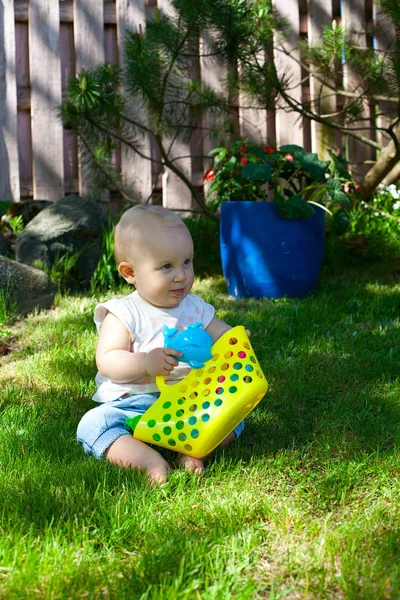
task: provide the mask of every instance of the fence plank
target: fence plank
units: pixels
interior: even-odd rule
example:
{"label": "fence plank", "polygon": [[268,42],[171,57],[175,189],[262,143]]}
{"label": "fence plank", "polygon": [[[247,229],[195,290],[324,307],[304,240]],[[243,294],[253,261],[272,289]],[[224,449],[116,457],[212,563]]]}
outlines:
{"label": "fence plank", "polygon": [[[308,25],[308,37],[310,45],[316,45],[320,43],[322,39],[322,27],[331,25],[333,19],[332,10],[332,4],[331,0],[310,0],[309,4]],[[311,98],[313,99],[313,110],[319,115],[326,115],[335,113],[336,109],[336,97],[331,89],[321,83],[315,77],[311,76],[310,81]],[[311,137],[312,151],[319,154],[321,158],[325,159],[329,158],[327,150],[332,149],[338,152],[335,142],[335,132],[333,129],[316,122],[312,120],[311,125]],[[330,84],[334,86],[334,81],[329,81]]]}
{"label": "fence plank", "polygon": [[0,120],[0,198],[18,201],[20,197],[19,167],[18,160],[17,131],[17,98],[15,36],[14,7],[13,0],[4,0],[0,4]]}
{"label": "fence plank", "polygon": [[[151,162],[140,156],[124,144],[121,148],[121,157],[122,179],[123,186],[128,190],[129,195],[133,200],[141,202],[146,202],[151,195],[152,187],[152,181]],[[124,65],[124,39],[129,31],[137,31],[140,24],[144,29],[145,23],[145,4],[144,0],[117,0],[116,11],[117,9],[117,30],[119,53],[119,59],[120,65]],[[141,132],[134,136],[136,140],[140,138],[140,152],[147,156],[151,157],[150,142],[149,135]],[[141,109],[135,106],[133,102],[126,107],[126,112],[134,119],[146,124],[146,118]]]}
{"label": "fence plank", "polygon": [[[104,44],[104,9],[103,2],[98,3],[98,0],[75,0],[74,5],[74,34],[76,65],[76,70],[78,73],[83,70],[91,70],[101,63],[105,61]],[[79,144],[79,192],[82,196],[88,194],[92,187],[93,183],[91,179],[87,153],[82,144]]]}
{"label": "fence plank", "polygon": [[[285,75],[290,80],[290,95],[297,103],[301,103],[302,98],[300,82],[301,82],[301,67],[298,61],[300,57],[298,47],[299,43],[300,23],[298,0],[287,0],[283,3],[276,0],[274,2],[277,15],[285,20],[287,26],[282,35],[277,39],[278,47],[282,51],[275,51],[276,60],[278,72]],[[288,110],[288,106],[280,99],[276,113],[276,133],[278,146],[289,143],[303,145],[304,141],[302,126],[302,118],[296,113]],[[287,55],[290,53],[293,58]]]}
{"label": "fence plank", "polygon": [[[162,177],[163,193],[163,205],[168,208],[180,211],[188,211],[188,215],[191,210],[196,208],[196,204],[189,189],[177,175],[168,169],[166,169]],[[192,169],[191,148],[189,143],[185,143],[178,139],[175,139],[169,153],[169,158],[174,160],[175,164],[179,167],[189,181],[192,181]],[[158,0],[158,7],[162,13],[172,17],[174,15],[171,0]],[[185,215],[185,212],[180,213]]]}
{"label": "fence plank", "polygon": [[[365,48],[367,44],[366,33],[365,8],[365,0],[342,0],[342,25],[352,41],[355,45]],[[347,135],[348,155],[352,168],[352,172],[356,180],[359,181],[367,171],[368,167],[363,163],[370,158],[370,152],[366,145],[359,141]],[[348,65],[345,65],[344,72],[344,89],[350,91],[355,91],[359,87],[360,81],[359,77],[351,71]],[[363,104],[363,111],[362,115],[363,119],[368,118],[369,112],[369,105],[366,100]],[[368,121],[360,121],[353,124],[352,127],[369,127]],[[369,133],[365,131],[361,130],[356,132],[369,138]]]}
{"label": "fence plank", "polygon": [[58,200],[63,193],[63,143],[62,126],[57,114],[57,108],[61,103],[61,74],[59,44],[59,33],[60,21],[58,4],[51,0],[31,0],[29,14],[30,58],[30,66],[32,91],[31,102],[33,154],[33,193],[35,199]]}

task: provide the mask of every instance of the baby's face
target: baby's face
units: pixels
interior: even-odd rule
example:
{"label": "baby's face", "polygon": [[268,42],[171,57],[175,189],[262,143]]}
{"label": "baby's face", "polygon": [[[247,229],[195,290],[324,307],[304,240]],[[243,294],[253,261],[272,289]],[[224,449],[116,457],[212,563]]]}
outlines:
{"label": "baby's face", "polygon": [[178,306],[191,290],[194,278],[193,263],[193,242],[190,234],[185,226],[180,226],[157,224],[147,232],[143,231],[140,235],[140,245],[139,252],[135,252],[137,259],[133,258],[134,284],[141,297],[154,306],[165,308],[170,308]]}

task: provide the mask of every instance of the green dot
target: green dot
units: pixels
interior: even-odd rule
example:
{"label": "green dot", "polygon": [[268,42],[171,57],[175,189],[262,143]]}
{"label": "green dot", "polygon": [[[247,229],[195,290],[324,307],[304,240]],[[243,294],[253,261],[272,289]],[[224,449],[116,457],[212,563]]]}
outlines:
{"label": "green dot", "polygon": [[180,409],[176,411],[176,415],[177,417],[181,417],[184,413],[184,410],[182,409]]}
{"label": "green dot", "polygon": [[153,419],[152,419],[148,421],[148,427],[152,428],[156,425],[156,421]]}
{"label": "green dot", "polygon": [[163,403],[163,408],[166,409],[170,407],[171,406],[171,402],[169,401]]}
{"label": "green dot", "polygon": [[159,442],[161,439],[161,435],[160,435],[156,433],[156,435],[155,433],[152,437],[154,441]]}
{"label": "green dot", "polygon": [[233,386],[229,387],[229,392],[233,394],[234,393],[236,393],[238,388],[236,386]]}
{"label": "green dot", "polygon": [[176,442],[175,440],[171,438],[172,439],[168,439],[168,444],[171,446],[176,446]]}
{"label": "green dot", "polygon": [[165,414],[162,418],[163,421],[166,422],[170,421],[171,419],[171,415],[167,413],[168,414]]}
{"label": "green dot", "polygon": [[179,430],[183,429],[184,425],[184,422],[182,421],[178,421],[176,424],[176,428]]}
{"label": "green dot", "polygon": [[185,441],[187,438],[186,434],[184,433],[179,433],[178,435],[178,439],[181,441]]}
{"label": "green dot", "polygon": [[171,427],[168,426],[163,428],[163,432],[165,435],[169,435],[173,432],[172,431]]}
{"label": "green dot", "polygon": [[217,399],[216,401],[215,399],[214,405],[217,406],[221,406],[223,402],[221,399]]}

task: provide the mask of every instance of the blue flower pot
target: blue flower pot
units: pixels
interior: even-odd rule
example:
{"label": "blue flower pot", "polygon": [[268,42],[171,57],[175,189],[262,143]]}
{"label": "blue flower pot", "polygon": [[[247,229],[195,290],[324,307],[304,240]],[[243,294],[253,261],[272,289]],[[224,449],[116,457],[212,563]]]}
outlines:
{"label": "blue flower pot", "polygon": [[315,214],[307,218],[291,220],[282,218],[274,202],[229,201],[221,204],[220,239],[222,266],[229,295],[238,298],[260,298],[303,297],[313,292],[318,280],[323,261],[325,233],[325,211],[315,206]]}

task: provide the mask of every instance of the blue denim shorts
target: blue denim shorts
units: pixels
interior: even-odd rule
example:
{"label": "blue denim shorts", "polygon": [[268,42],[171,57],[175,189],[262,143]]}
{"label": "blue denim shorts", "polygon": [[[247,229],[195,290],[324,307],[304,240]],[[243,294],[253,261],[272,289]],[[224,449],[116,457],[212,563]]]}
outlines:
{"label": "blue denim shorts", "polygon": [[[103,454],[115,440],[124,435],[131,433],[131,429],[125,423],[126,419],[144,414],[149,407],[158,399],[161,393],[138,394],[112,401],[113,402],[102,403],[85,413],[80,422],[77,429],[77,441],[83,448],[86,454],[95,456],[98,459],[102,458]],[[244,429],[244,422],[241,422],[234,430],[238,438]]]}

